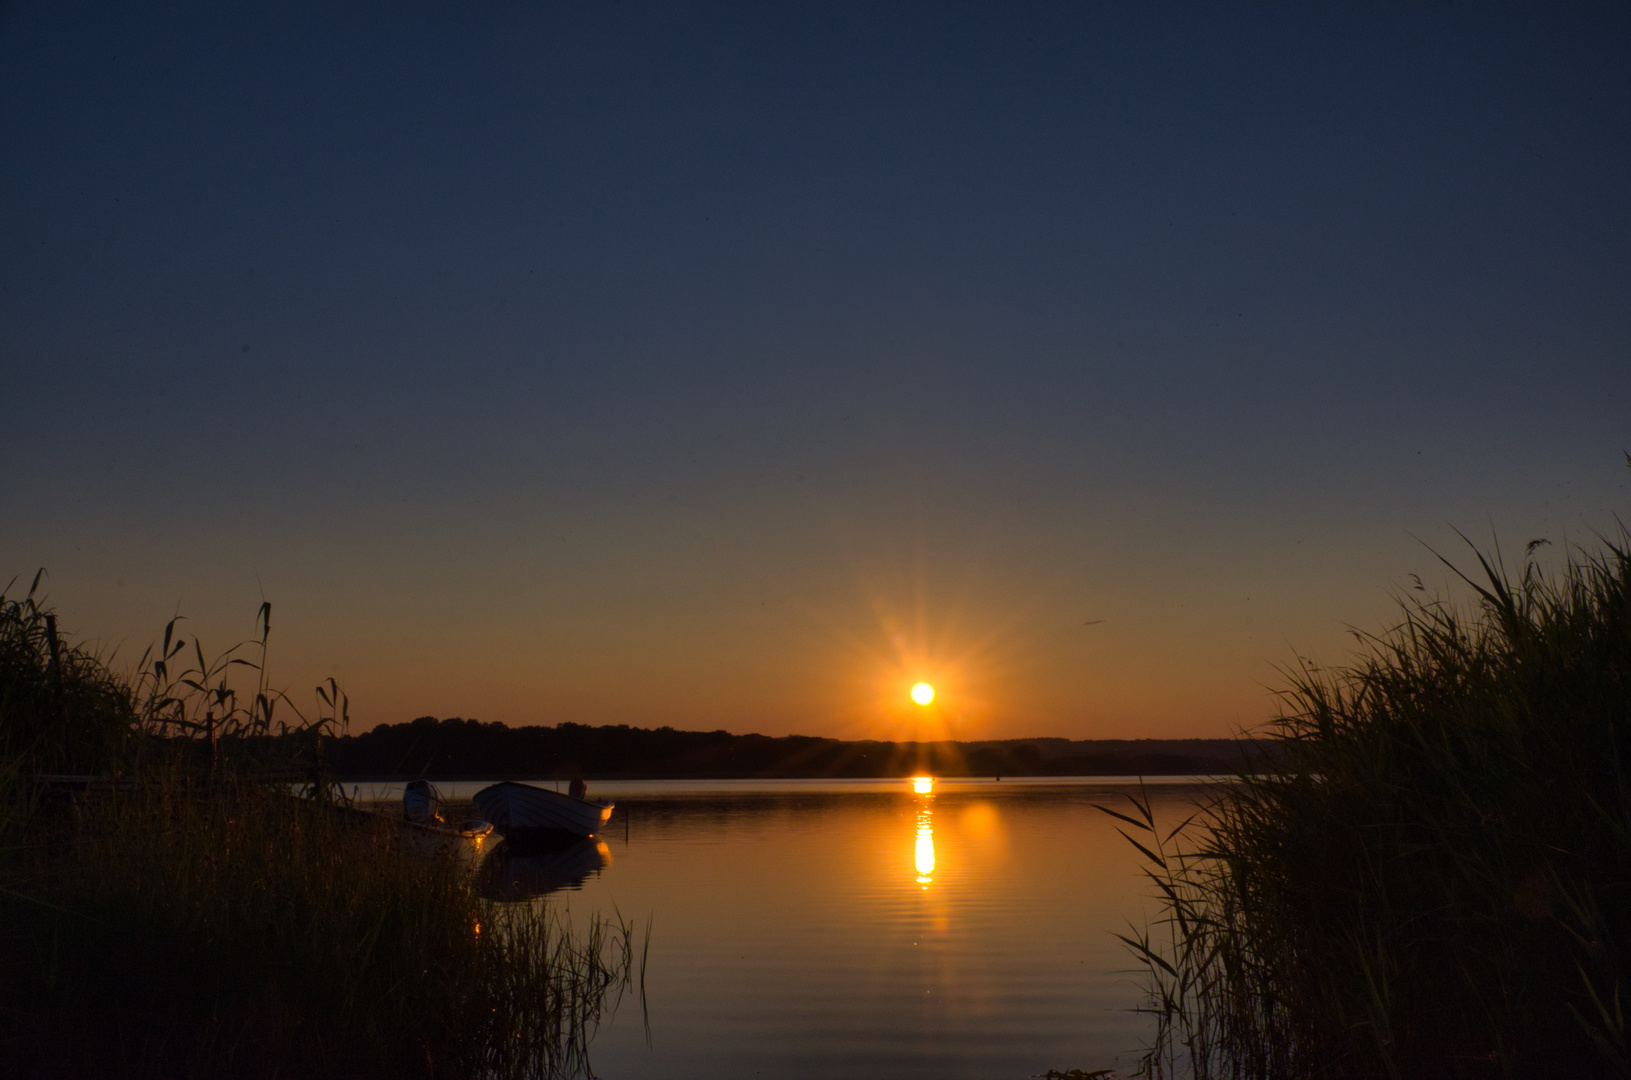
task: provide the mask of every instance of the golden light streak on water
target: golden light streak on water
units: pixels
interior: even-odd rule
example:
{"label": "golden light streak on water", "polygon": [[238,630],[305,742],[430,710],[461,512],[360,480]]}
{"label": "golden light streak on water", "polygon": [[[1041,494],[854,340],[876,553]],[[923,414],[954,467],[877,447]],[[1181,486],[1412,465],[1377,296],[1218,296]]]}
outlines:
{"label": "golden light streak on water", "polygon": [[917,872],[917,881],[925,890],[932,883],[936,862],[932,823],[932,813],[927,807],[918,812],[915,857],[915,864]]}

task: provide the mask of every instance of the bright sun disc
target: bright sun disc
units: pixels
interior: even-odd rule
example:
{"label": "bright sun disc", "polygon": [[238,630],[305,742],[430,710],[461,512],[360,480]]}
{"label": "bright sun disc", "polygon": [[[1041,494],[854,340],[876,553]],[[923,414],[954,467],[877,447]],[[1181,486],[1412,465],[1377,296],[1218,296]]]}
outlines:
{"label": "bright sun disc", "polygon": [[935,691],[933,687],[926,683],[920,682],[913,686],[910,693],[913,700],[920,705],[927,705],[934,699]]}

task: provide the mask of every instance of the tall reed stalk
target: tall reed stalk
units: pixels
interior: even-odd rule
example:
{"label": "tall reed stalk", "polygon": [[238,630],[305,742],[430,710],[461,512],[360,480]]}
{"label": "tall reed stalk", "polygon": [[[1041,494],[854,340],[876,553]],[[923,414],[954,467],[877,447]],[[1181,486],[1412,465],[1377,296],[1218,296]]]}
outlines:
{"label": "tall reed stalk", "polygon": [[1148,1077],[1255,1078],[1581,1077],[1631,1074],[1625,1010],[1631,987],[1631,550],[1623,531],[1595,552],[1574,551],[1560,572],[1544,574],[1529,551],[1515,581],[1497,558],[1479,554],[1471,609],[1424,598],[1405,600],[1397,627],[1362,639],[1364,653],[1351,667],[1327,671],[1306,664],[1292,674],[1276,736],[1276,771],[1239,777],[1188,823],[1160,825],[1145,798],[1115,813],[1145,856],[1163,907],[1154,925],[1125,939],[1146,966],[1157,1036],[1142,1065]]}

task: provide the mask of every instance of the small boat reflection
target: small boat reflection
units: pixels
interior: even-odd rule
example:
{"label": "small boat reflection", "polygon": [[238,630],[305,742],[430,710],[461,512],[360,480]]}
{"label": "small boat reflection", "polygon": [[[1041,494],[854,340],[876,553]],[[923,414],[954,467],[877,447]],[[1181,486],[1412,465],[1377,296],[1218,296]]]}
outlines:
{"label": "small boat reflection", "polygon": [[553,850],[515,850],[506,842],[496,845],[481,863],[479,877],[482,894],[490,899],[509,902],[526,901],[555,891],[577,889],[591,875],[610,865],[611,853],[606,843],[588,838]]}

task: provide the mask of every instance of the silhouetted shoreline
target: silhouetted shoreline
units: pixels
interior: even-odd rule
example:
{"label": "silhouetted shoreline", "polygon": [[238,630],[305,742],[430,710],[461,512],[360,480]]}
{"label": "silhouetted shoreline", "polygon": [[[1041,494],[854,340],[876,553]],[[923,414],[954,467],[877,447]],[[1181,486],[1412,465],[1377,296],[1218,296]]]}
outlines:
{"label": "silhouetted shoreline", "polygon": [[582,776],[594,779],[853,778],[904,776],[926,771],[942,776],[1057,775],[1199,775],[1237,772],[1251,758],[1260,762],[1265,751],[1260,743],[1224,739],[1074,740],[1059,738],[932,742],[852,741],[806,736],[768,736],[611,725],[595,727],[573,723],[512,727],[500,722],[422,717],[409,723],[381,725],[364,733],[325,740],[324,758],[335,774],[357,780],[383,780],[422,776],[446,781],[516,775],[536,778]]}

